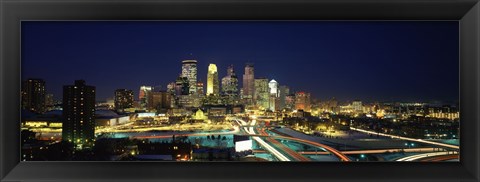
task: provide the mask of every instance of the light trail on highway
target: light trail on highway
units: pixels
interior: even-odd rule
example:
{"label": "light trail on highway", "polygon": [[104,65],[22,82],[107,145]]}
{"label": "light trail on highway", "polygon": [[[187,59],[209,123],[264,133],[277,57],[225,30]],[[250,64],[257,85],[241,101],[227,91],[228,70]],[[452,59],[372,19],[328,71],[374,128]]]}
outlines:
{"label": "light trail on highway", "polygon": [[[291,149],[286,146],[278,141],[274,139],[270,138],[266,138],[266,141],[272,144],[281,150],[289,155],[293,158],[298,161],[310,161],[309,159],[305,157]],[[265,132],[263,128],[262,130],[258,130],[260,135],[267,135],[269,134]]]}
{"label": "light trail on highway", "polygon": [[[256,141],[260,144],[260,145],[266,149],[272,154],[276,157],[281,161],[290,161],[290,159],[289,159],[273,147],[267,143],[262,139],[258,137],[251,137]],[[248,127],[248,130],[247,127],[244,127],[244,129],[247,133],[251,134],[255,134],[253,127]],[[255,120],[253,120],[250,125],[251,126],[255,125]],[[243,123],[241,124],[245,124],[247,123],[242,120],[239,121]]]}
{"label": "light trail on highway", "polygon": [[420,159],[432,157],[437,156],[447,155],[456,154],[456,152],[451,152],[448,151],[444,152],[438,152],[422,154],[415,155],[402,158],[395,160],[398,161],[413,161],[420,160]]}
{"label": "light trail on highway", "polygon": [[437,142],[427,141],[422,139],[418,139],[412,138],[404,137],[393,135],[381,133],[370,131],[365,130],[356,128],[350,127],[351,130],[357,131],[370,134],[377,134],[381,136],[383,136],[400,139],[403,140],[412,141],[416,142],[429,144],[446,147],[455,149],[459,149],[461,147],[454,145],[446,144]]}

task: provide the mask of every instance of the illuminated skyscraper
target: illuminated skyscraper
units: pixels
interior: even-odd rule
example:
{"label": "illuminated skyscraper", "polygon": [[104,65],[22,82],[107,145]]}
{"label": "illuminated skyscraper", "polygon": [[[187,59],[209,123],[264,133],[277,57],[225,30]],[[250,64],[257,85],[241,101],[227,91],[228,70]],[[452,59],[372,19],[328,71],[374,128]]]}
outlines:
{"label": "illuminated skyscraper", "polygon": [[153,91],[153,87],[151,86],[142,86],[140,87],[139,96],[140,105],[142,108],[146,108],[148,104],[148,98],[149,94]]}
{"label": "illuminated skyscraper", "polygon": [[278,96],[279,92],[278,87],[278,82],[272,79],[269,83],[268,86],[269,84],[269,109],[273,111],[275,111],[278,106],[278,102],[279,100],[277,99],[279,95]]}
{"label": "illuminated skyscraper", "polygon": [[270,92],[269,87],[269,83],[267,78],[257,78],[259,79],[254,79],[254,84],[255,90],[254,95],[254,99],[256,102],[256,106],[261,108],[262,109],[269,109],[269,98]]}
{"label": "illuminated skyscraper", "polygon": [[94,135],[95,125],[95,87],[86,85],[84,80],[76,80],[74,85],[67,85],[63,87],[63,114],[62,137],[63,141],[68,141],[72,143],[76,149],[91,148],[93,145],[95,137]]}
{"label": "illuminated skyscraper", "polygon": [[310,93],[304,92],[296,92],[295,97],[295,109],[298,110],[303,110],[309,112],[311,108],[310,97]]}
{"label": "illuminated skyscraper", "polygon": [[247,104],[252,104],[255,100],[257,98],[254,98],[255,87],[254,70],[254,66],[251,64],[247,64],[245,67],[245,72],[243,76],[243,79],[242,98],[244,98],[247,100]]}
{"label": "illuminated skyscraper", "polygon": [[291,94],[289,92],[289,87],[284,85],[283,85],[279,87],[279,109],[283,109],[286,108],[286,99],[287,95]]}
{"label": "illuminated skyscraper", "polygon": [[45,100],[46,98],[45,81],[41,79],[29,79],[25,81],[24,80],[22,87],[22,93],[21,91],[22,97],[22,109],[30,110],[30,111],[38,113],[43,113],[46,109],[46,105]]}
{"label": "illuminated skyscraper", "polygon": [[269,88],[271,96],[272,95],[278,96],[278,91],[279,93],[278,88],[278,82],[276,82],[276,81],[272,79],[269,83]]}
{"label": "illuminated skyscraper", "polygon": [[207,81],[207,95],[213,94],[214,95],[219,95],[219,81],[218,77],[217,66],[214,64],[210,64],[208,68]]}
{"label": "illuminated skyscraper", "polygon": [[196,87],[197,81],[197,61],[195,60],[186,60],[182,61],[182,72],[181,76],[187,78],[189,82],[189,93],[192,94],[196,93],[197,91]]}
{"label": "illuminated skyscraper", "polygon": [[117,89],[115,92],[114,102],[115,108],[115,110],[123,112],[125,110],[123,109],[131,108],[133,107],[134,101],[134,95],[132,90],[122,89]]}
{"label": "illuminated skyscraper", "polygon": [[238,95],[238,79],[234,71],[233,65],[232,65],[228,67],[227,71],[227,75],[223,78],[222,79],[222,90],[223,94],[228,95],[226,96],[237,97]]}

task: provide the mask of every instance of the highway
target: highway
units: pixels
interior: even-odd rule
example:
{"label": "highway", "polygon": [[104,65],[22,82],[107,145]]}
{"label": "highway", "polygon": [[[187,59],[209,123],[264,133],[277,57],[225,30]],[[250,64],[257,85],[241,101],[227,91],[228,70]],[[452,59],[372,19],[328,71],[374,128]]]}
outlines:
{"label": "highway", "polygon": [[[272,138],[266,138],[265,140],[270,144],[274,145],[274,147],[282,151],[282,152],[287,154],[296,161],[309,161],[311,160],[307,158],[298,153],[291,149],[286,146],[280,142]],[[258,133],[261,135],[268,135],[268,133],[266,133],[264,129],[259,129],[257,128]]]}
{"label": "highway", "polygon": [[458,154],[457,152],[450,152],[446,151],[448,152],[437,152],[421,154],[410,156],[398,159],[395,161],[415,161],[420,160],[426,158],[434,157],[439,156],[443,156],[447,155]]}
{"label": "highway", "polygon": [[[251,138],[253,139],[257,142],[264,148],[267,150],[278,159],[281,161],[292,161],[276,149],[262,139],[262,138],[254,136],[254,137]],[[248,130],[247,127],[243,127],[244,131],[249,134],[255,134],[253,127],[248,127]],[[234,120],[237,122],[241,122],[239,124],[242,126],[244,126],[248,124],[244,121],[239,119]],[[250,126],[254,126],[255,124],[255,120],[253,120],[250,125]]]}
{"label": "highway", "polygon": [[[323,148],[329,152],[334,154],[335,155],[342,161],[351,161],[348,157],[337,150],[333,148],[326,145],[314,142],[307,140],[297,138],[286,136],[275,136],[269,135],[263,130],[261,131],[263,132],[257,135],[254,131],[252,126],[255,126],[256,122],[256,120],[252,120],[252,121],[249,126],[251,132],[247,132],[252,136],[256,136],[267,137],[267,135],[269,139],[278,138],[289,140],[296,141],[300,143],[311,145],[316,147]],[[297,160],[304,161],[308,160],[310,159],[306,158],[297,152],[294,151],[290,149],[285,149],[286,151],[285,152],[290,154],[296,158]],[[241,125],[246,125],[246,122],[240,119],[234,119],[239,121]],[[280,143],[281,146],[285,146],[284,145]],[[295,154],[292,153],[297,153]]]}
{"label": "highway", "polygon": [[[341,153],[346,155],[361,154],[380,154],[390,152],[403,152],[407,153],[428,152],[434,152],[439,150],[436,148],[412,148],[410,149],[381,149],[369,150],[365,150],[345,151],[340,151]],[[328,152],[318,151],[317,152],[313,151],[299,151],[299,153],[306,154],[328,154]]]}
{"label": "highway", "polygon": [[386,134],[370,131],[365,130],[356,128],[350,127],[350,129],[356,131],[365,133],[378,135],[383,136],[400,139],[403,140],[411,141],[428,144],[440,146],[454,149],[458,149],[461,147],[454,145],[447,144],[436,142],[428,141],[421,139],[419,139],[404,137],[394,135]]}
{"label": "highway", "polygon": [[[248,125],[245,121],[238,119],[234,120],[241,126],[250,126],[248,127],[242,127],[243,131],[244,131],[246,136],[250,136],[256,141],[264,148],[281,161],[291,161],[291,160],[271,145],[265,142],[263,138],[276,138],[288,140],[296,141],[300,143],[308,144],[313,146],[323,148],[336,156],[342,161],[351,161],[348,157],[337,150],[333,148],[326,145],[302,139],[285,136],[274,136],[262,134],[256,134],[253,126],[256,124],[253,122]],[[155,136],[135,136],[131,138],[144,139],[172,138],[172,135],[157,135]],[[196,133],[192,134],[180,134],[175,136],[204,136],[211,135],[214,133]],[[220,134],[226,134],[224,133],[217,133]]]}

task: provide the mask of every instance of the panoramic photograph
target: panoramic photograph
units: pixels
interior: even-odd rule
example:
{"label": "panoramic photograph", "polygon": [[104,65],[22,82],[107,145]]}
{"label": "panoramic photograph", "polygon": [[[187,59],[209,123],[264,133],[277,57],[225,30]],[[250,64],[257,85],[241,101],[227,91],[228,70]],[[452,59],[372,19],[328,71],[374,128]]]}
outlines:
{"label": "panoramic photograph", "polygon": [[21,161],[123,161],[188,162],[459,162],[460,144],[459,71],[459,21],[21,21],[21,28],[21,127]]}

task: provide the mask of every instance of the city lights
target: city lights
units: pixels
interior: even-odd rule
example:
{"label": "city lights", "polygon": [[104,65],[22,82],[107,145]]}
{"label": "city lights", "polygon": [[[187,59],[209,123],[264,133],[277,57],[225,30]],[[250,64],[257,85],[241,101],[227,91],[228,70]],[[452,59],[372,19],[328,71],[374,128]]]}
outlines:
{"label": "city lights", "polygon": [[[234,26],[229,23],[213,21],[207,26],[189,22],[172,23],[167,26],[155,21],[144,21],[147,29],[139,28],[139,33],[125,35],[126,26],[119,22],[105,22],[108,26],[89,25],[94,30],[105,29],[107,33],[86,32],[71,28],[77,45],[64,45],[67,41],[53,36],[67,34],[64,28],[40,27],[55,32],[44,35],[28,29],[21,31],[28,34],[21,42],[30,49],[22,51],[22,59],[21,118],[21,161],[239,161],[351,162],[382,161],[386,162],[415,161],[459,161],[461,120],[458,98],[458,47],[458,37],[444,32],[431,34],[440,30],[420,26],[421,22],[416,23],[417,28],[405,28],[395,23],[383,22],[377,26],[376,21],[355,31],[344,28],[358,26],[363,23],[349,24],[338,31],[336,23],[329,22],[327,28],[320,22],[256,22],[249,27],[241,27],[252,22],[244,22]],[[458,28],[453,21],[447,30]],[[373,29],[389,23],[390,28]],[[441,41],[425,42],[439,39],[433,35],[441,35]],[[380,36],[369,36],[366,32],[373,32]],[[55,49],[44,42],[51,42]],[[173,26],[185,23],[189,26]],[[36,24],[21,28],[33,28]],[[102,40],[123,40],[111,42]]]}

